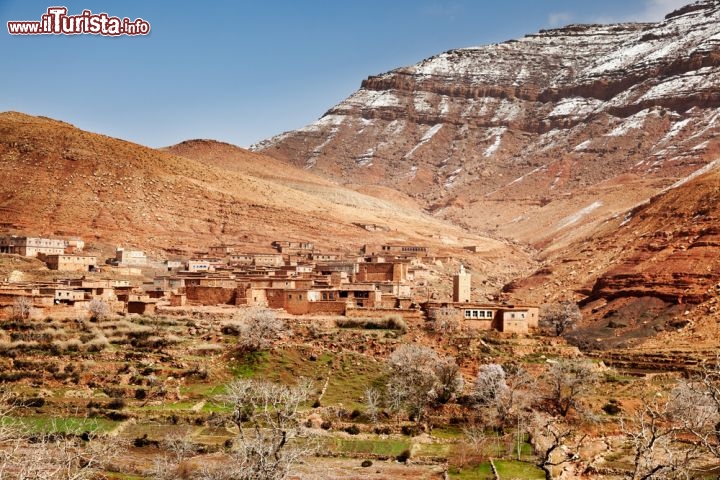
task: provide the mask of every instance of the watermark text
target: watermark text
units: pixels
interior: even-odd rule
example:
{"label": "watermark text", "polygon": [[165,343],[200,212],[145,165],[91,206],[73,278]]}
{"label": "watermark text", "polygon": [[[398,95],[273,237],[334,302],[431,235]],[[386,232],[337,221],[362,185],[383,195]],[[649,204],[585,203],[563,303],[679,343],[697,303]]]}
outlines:
{"label": "watermark text", "polygon": [[110,36],[131,35],[147,35],[150,31],[150,24],[141,18],[133,19],[110,16],[106,13],[93,14],[90,10],[84,10],[80,15],[68,15],[67,7],[49,7],[46,13],[42,15],[40,21],[7,21],[8,32],[13,35],[39,35],[48,34],[63,35],[89,34]]}

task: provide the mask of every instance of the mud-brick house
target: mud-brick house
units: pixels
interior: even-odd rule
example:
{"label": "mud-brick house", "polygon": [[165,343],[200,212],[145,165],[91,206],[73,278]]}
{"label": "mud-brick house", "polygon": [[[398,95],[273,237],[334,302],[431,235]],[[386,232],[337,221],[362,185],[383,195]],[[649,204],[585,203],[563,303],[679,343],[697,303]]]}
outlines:
{"label": "mud-brick house", "polygon": [[257,267],[281,267],[285,265],[285,262],[282,254],[278,253],[253,253],[253,265]]}
{"label": "mud-brick house", "polygon": [[224,275],[206,276],[197,275],[192,277],[188,276],[184,277],[184,292],[188,303],[204,305],[231,304],[236,304],[236,297],[237,283],[236,278]]}
{"label": "mud-brick house", "polygon": [[82,290],[71,288],[61,288],[49,287],[47,288],[41,288],[40,291],[43,294],[53,294],[55,304],[63,304],[74,305],[78,302],[82,302],[86,301],[86,293]]}
{"label": "mud-brick house", "polygon": [[330,314],[343,315],[348,307],[348,299],[340,296],[339,292],[335,290],[305,289],[281,289],[269,288],[264,291],[267,301],[267,305],[271,308],[282,308],[287,312],[294,315],[315,314]]}
{"label": "mud-brick house", "polygon": [[390,282],[401,283],[407,280],[408,269],[409,265],[403,262],[384,262],[380,263],[359,263],[356,278],[356,282]]}
{"label": "mud-brick house", "polygon": [[165,260],[164,264],[169,272],[174,270],[178,270],[183,267],[183,262],[180,260]]}
{"label": "mud-brick house", "polygon": [[296,241],[280,240],[282,241],[273,241],[271,245],[274,248],[280,253],[285,254],[290,254],[294,255],[301,254],[307,254],[311,252],[315,249],[315,245],[311,242]]}
{"label": "mud-brick house", "polygon": [[501,332],[526,334],[533,330],[538,328],[539,310],[538,306],[512,305],[498,305],[468,302],[427,302],[423,306],[428,319],[432,321],[444,318],[457,321],[463,327],[479,330],[496,330]]}
{"label": "mud-brick house", "polygon": [[0,237],[0,253],[7,253],[30,257],[36,257],[40,254],[53,255],[63,255],[68,244],[66,240],[26,236],[4,235]]}
{"label": "mud-brick house", "polygon": [[145,252],[137,250],[126,250],[119,246],[116,250],[116,255],[113,263],[119,266],[143,266],[147,264],[147,257]]}
{"label": "mud-brick house", "polygon": [[235,245],[230,245],[222,244],[220,245],[213,245],[208,248],[208,255],[216,257],[226,257],[231,255],[238,251],[239,247]]}
{"label": "mud-brick house", "polygon": [[130,283],[126,281],[74,279],[63,282],[65,286],[85,292],[85,298],[89,299],[116,300],[118,295],[127,292],[131,289]]}
{"label": "mud-brick house", "polygon": [[186,266],[186,271],[191,272],[211,272],[216,271],[212,261],[209,259],[192,259],[187,261]]}
{"label": "mud-brick house", "polygon": [[343,255],[336,253],[324,253],[315,251],[308,255],[308,259],[315,262],[330,261],[337,261],[343,259]]}
{"label": "mud-brick house", "polygon": [[228,263],[231,265],[243,265],[248,266],[253,265],[253,255],[246,253],[234,253],[228,256]]}
{"label": "mud-brick house", "polygon": [[175,276],[156,276],[153,280],[152,287],[148,287],[155,291],[176,292],[185,286],[185,282],[183,277]]}
{"label": "mud-brick house", "polygon": [[420,245],[392,244],[384,244],[380,245],[366,244],[361,250],[362,253],[367,256],[373,255],[391,257],[422,257],[426,256],[430,253],[430,249],[426,246]]}
{"label": "mud-brick house", "polygon": [[76,271],[93,272],[97,270],[97,257],[89,255],[80,255],[54,254],[48,255],[42,254],[38,257],[47,263],[49,270],[66,271]]}
{"label": "mud-brick house", "polygon": [[336,261],[334,262],[330,262],[318,263],[315,268],[315,271],[323,275],[331,275],[336,272],[340,273],[343,272],[349,277],[350,277],[356,274],[358,270],[358,265],[356,262],[348,261]]}
{"label": "mud-brick house", "polygon": [[153,315],[155,312],[157,300],[146,295],[129,294],[127,298],[127,312],[143,315]]}

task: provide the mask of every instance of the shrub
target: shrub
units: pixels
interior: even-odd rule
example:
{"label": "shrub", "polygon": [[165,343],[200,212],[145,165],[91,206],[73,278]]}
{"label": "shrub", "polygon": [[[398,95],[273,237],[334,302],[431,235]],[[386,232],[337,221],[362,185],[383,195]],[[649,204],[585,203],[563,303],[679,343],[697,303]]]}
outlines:
{"label": "shrub", "polygon": [[34,397],[22,399],[17,401],[17,405],[20,407],[31,408],[40,408],[44,406],[46,402],[44,398],[40,397]]}
{"label": "shrub", "polygon": [[621,412],[621,408],[615,399],[610,399],[602,408],[603,411],[609,415],[615,415]]}
{"label": "shrub", "polygon": [[419,427],[415,425],[406,425],[402,426],[401,431],[403,435],[411,436],[415,436],[419,435],[420,431]]}
{"label": "shrub", "polygon": [[361,462],[361,467],[365,467],[366,468],[372,466],[373,462],[370,460],[365,460]]}
{"label": "shrub", "polygon": [[347,427],[343,430],[347,433],[351,435],[356,435],[360,433],[360,429],[356,425],[352,425]]}
{"label": "shrub", "polygon": [[108,403],[106,408],[113,410],[122,410],[126,405],[124,399],[120,398],[114,398]]}
{"label": "shrub", "polygon": [[404,463],[411,458],[411,453],[409,449],[406,449],[397,456],[396,459],[399,462]]}
{"label": "shrub", "polygon": [[391,315],[381,319],[353,318],[347,318],[337,319],[335,322],[338,328],[352,328],[374,330],[374,329],[389,330],[395,330],[399,331],[403,334],[407,332],[407,326],[406,324],[400,315]]}

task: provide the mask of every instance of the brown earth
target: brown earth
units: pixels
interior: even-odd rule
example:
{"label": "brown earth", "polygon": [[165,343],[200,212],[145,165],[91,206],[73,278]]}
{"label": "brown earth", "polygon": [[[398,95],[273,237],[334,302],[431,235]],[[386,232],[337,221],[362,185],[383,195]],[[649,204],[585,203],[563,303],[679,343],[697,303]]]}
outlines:
{"label": "brown earth", "polygon": [[569,299],[582,302],[585,319],[574,334],[576,342],[587,347],[635,346],[662,331],[664,341],[673,341],[671,331],[706,323],[719,279],[717,209],[719,175],[712,172],[672,189],[674,184],[716,167],[720,71],[720,1],[706,0],[668,14],[662,22],[641,24],[572,25],[493,45],[452,50],[411,65],[365,79],[358,91],[306,127],[274,137],[256,145],[254,149],[366,192],[398,189],[433,215],[487,236],[515,240],[542,263],[534,275],[514,281],[505,287],[509,299],[540,303]]}
{"label": "brown earth", "polygon": [[720,233],[717,226],[720,215],[720,170],[716,168],[663,193],[628,213],[627,217],[610,220],[595,231],[593,237],[570,245],[566,250],[549,252],[540,257],[545,265],[529,278],[513,282],[504,288],[509,295],[540,302],[569,298],[579,301],[583,307],[584,318],[577,331],[569,334],[576,342],[591,348],[612,348],[620,346],[639,348],[645,343],[650,350],[674,347],[702,350],[716,348],[718,335],[718,296],[720,292]]}
{"label": "brown earth", "polygon": [[[355,254],[364,243],[407,242],[428,245],[441,255],[464,254],[470,264],[497,275],[492,288],[497,288],[532,265],[528,255],[509,243],[470,234],[457,227],[423,213],[400,195],[380,199],[348,189],[308,172],[288,166],[271,158],[230,145],[209,141],[191,141],[160,151],[121,140],[83,131],[63,122],[11,112],[0,114],[0,166],[4,180],[0,186],[0,230],[37,235],[81,236],[88,242],[90,250],[108,253],[117,245],[146,249],[151,256],[163,258],[174,255],[189,256],[217,243],[244,244],[251,250],[267,250],[275,239],[311,240],[322,250]],[[483,253],[471,255],[461,249],[465,245],[478,245]],[[382,230],[371,232],[359,226],[365,224],[380,225]],[[510,264],[503,260],[508,257],[518,259]]]}
{"label": "brown earth", "polygon": [[497,44],[453,50],[364,80],[360,89],[316,121],[296,131],[286,132],[255,145],[256,150],[354,187],[377,185],[402,191],[435,216],[476,231],[533,244],[540,249],[565,247],[569,242],[589,236],[595,226],[633,207],[716,158],[720,148],[717,139],[718,84],[720,80],[720,2],[702,1],[693,9],[676,11],[659,23],[603,25],[572,25]]}

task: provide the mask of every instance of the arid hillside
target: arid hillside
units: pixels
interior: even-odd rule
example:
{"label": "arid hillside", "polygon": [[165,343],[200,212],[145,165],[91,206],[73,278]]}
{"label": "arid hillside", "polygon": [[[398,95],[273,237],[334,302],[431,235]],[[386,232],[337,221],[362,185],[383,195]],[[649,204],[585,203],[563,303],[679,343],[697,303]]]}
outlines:
{"label": "arid hillside", "polygon": [[513,282],[504,289],[511,295],[539,302],[566,299],[579,300],[583,308],[584,320],[570,336],[584,346],[604,348],[619,346],[636,346],[661,333],[647,345],[660,350],[669,346],[685,345],[689,348],[701,348],[716,344],[718,336],[718,297],[720,291],[720,169],[717,162],[712,162],[704,173],[682,181],[621,217],[607,221],[595,233],[593,237],[571,245],[567,250],[550,252],[542,257],[543,266],[531,277]]}
{"label": "arid hillside", "polygon": [[[4,180],[0,186],[0,222],[4,230],[43,235],[79,235],[98,247],[137,246],[161,257],[172,252],[190,254],[216,243],[248,244],[250,248],[269,248],[271,241],[282,239],[311,239],[322,249],[355,251],[364,243],[401,242],[421,242],[442,249],[460,249],[467,244],[479,245],[487,255],[476,260],[486,268],[503,272],[501,277],[508,280],[528,266],[528,257],[519,250],[499,241],[477,237],[413,208],[410,201],[402,205],[362,194],[270,158],[229,145],[207,141],[186,142],[166,151],[160,151],[112,138],[83,131],[63,122],[10,112],[0,114],[0,165]],[[384,227],[373,233],[361,227],[366,224]],[[519,260],[510,265],[500,260],[508,255]]]}
{"label": "arid hillside", "polygon": [[720,1],[704,0],[668,14],[662,22],[641,24],[575,25],[540,32],[499,44],[451,50],[408,66],[365,79],[359,90],[306,127],[273,137],[255,146],[256,150],[349,185],[381,185],[404,191],[434,215],[479,232],[489,232],[543,248],[560,247],[589,234],[593,227],[643,201],[715,159],[720,150],[717,139],[720,75]]}

